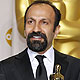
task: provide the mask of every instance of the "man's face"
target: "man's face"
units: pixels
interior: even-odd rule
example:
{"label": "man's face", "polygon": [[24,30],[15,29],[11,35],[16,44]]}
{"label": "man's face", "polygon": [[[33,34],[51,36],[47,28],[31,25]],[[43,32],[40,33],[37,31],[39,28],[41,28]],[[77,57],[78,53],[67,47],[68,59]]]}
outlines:
{"label": "man's face", "polygon": [[29,9],[27,14],[26,15],[26,25],[25,30],[27,41],[27,43],[28,47],[34,51],[39,52],[44,52],[51,47],[54,36],[55,33],[53,31],[54,27],[55,15],[54,11],[51,6],[50,6],[46,4],[35,4],[37,5],[32,5]]}

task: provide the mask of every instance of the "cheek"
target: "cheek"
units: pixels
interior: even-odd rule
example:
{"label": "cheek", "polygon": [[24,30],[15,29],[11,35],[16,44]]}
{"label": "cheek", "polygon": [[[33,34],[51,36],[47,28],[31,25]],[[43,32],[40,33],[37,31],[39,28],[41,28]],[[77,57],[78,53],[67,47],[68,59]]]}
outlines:
{"label": "cheek", "polygon": [[47,34],[48,43],[51,43],[53,40],[54,35],[53,30],[50,30]]}
{"label": "cheek", "polygon": [[54,36],[52,32],[50,35],[49,33],[49,41],[52,41],[53,40],[53,36]]}
{"label": "cheek", "polygon": [[27,36],[29,32],[28,32],[27,28],[25,31],[26,35]]}
{"label": "cheek", "polygon": [[26,26],[25,31],[26,35],[27,35],[33,30],[31,28],[27,27]]}
{"label": "cheek", "polygon": [[25,36],[27,39],[29,32],[28,30],[25,30]]}

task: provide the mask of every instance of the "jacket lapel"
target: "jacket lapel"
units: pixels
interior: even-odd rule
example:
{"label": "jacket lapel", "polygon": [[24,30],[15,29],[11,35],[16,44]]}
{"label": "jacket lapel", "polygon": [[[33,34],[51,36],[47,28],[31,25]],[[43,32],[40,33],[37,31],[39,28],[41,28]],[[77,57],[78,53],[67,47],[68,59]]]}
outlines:
{"label": "jacket lapel", "polygon": [[30,62],[29,57],[27,53],[27,49],[21,53],[20,54],[16,56],[16,64],[15,62],[16,68],[17,70],[20,78],[23,78],[20,80],[34,80],[34,76],[33,73]]}
{"label": "jacket lapel", "polygon": [[[31,66],[29,57],[27,53],[27,49],[24,50],[24,51],[15,57],[16,59],[15,63],[15,67],[17,71],[17,72],[18,75],[16,75],[20,77],[18,78],[22,78],[19,80],[35,80],[34,77],[33,72]],[[65,76],[68,64],[67,57],[67,56],[61,53],[54,49],[55,57],[54,65],[58,65],[57,64],[61,65],[61,74]],[[55,68],[54,67],[53,72],[55,72]]]}
{"label": "jacket lapel", "polygon": [[[54,65],[55,65],[59,64],[61,67],[61,74],[65,76],[68,65],[67,56],[66,55],[61,53],[54,49],[55,55],[55,59],[54,63],[55,61]],[[54,70],[53,72],[55,72],[55,67]]]}

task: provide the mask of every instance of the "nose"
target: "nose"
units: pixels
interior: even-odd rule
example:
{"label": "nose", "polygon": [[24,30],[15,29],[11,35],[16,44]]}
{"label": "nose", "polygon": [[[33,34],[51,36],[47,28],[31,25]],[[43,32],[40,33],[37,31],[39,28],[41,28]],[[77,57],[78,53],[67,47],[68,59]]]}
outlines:
{"label": "nose", "polygon": [[41,28],[39,23],[36,23],[34,26],[33,30],[34,32],[38,32],[41,31]]}

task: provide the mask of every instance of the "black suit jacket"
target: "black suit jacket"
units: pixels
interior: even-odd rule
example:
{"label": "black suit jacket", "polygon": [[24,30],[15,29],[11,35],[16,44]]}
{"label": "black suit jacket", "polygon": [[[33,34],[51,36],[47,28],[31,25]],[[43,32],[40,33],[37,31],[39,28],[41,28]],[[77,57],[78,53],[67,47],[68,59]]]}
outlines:
{"label": "black suit jacket", "polygon": [[[29,57],[27,53],[27,49],[24,50],[24,51],[17,55],[11,57],[7,59],[0,62],[0,80],[35,80],[34,77],[31,66]],[[57,64],[61,65],[62,69],[61,70],[62,75],[63,74],[65,79],[63,80],[80,80],[80,60],[67,55],[61,53],[55,50],[55,66]],[[53,71],[54,73],[55,68]]]}

